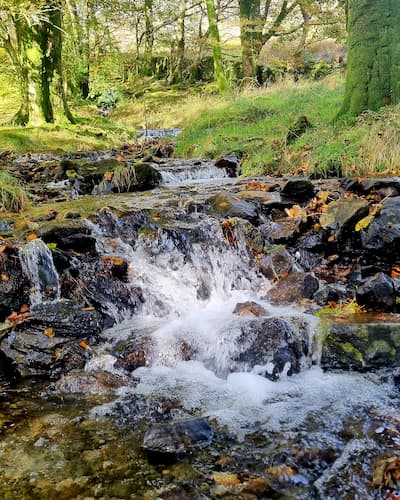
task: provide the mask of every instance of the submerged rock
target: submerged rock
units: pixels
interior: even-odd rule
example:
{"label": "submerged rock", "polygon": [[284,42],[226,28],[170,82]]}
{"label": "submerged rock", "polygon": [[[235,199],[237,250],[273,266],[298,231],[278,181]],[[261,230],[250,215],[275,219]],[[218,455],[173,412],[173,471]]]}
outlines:
{"label": "submerged rock", "polygon": [[197,448],[202,448],[208,446],[211,442],[214,433],[211,427],[205,419],[199,418],[173,422],[169,424],[154,427],[147,431],[144,436],[142,448],[154,457],[162,458],[168,456],[172,458],[187,454]]}
{"label": "submerged rock", "polygon": [[400,364],[400,315],[389,315],[382,320],[373,315],[362,314],[346,320],[342,319],[338,322],[333,321],[329,325],[328,332],[323,344],[321,364],[324,369],[339,369],[363,371],[393,367]]}

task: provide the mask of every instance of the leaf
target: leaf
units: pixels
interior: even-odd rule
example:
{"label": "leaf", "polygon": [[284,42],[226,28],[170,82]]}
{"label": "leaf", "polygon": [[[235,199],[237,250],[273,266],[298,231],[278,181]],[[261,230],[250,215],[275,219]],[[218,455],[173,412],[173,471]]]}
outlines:
{"label": "leaf", "polygon": [[50,249],[48,250],[55,251],[57,247],[57,243],[47,243],[47,247]]}
{"label": "leaf", "polygon": [[84,341],[81,341],[79,344],[80,347],[85,350],[90,350],[90,348],[88,344]]}
{"label": "leaf", "polygon": [[286,214],[291,218],[296,218],[300,219],[304,222],[308,221],[307,220],[307,211],[298,205],[295,205],[289,209],[287,207],[285,210]]}
{"label": "leaf", "polygon": [[16,321],[17,320],[19,315],[18,314],[16,311],[14,311],[7,317],[7,321],[12,322]]}
{"label": "leaf", "polygon": [[0,253],[4,253],[5,251],[13,248],[13,245],[9,243],[7,243],[0,246]]}
{"label": "leaf", "polygon": [[26,241],[32,241],[38,239],[38,237],[36,233],[32,233],[28,235],[27,235],[26,239],[28,240]]}
{"label": "leaf", "polygon": [[29,306],[27,304],[23,304],[20,308],[20,313],[25,313],[29,311]]}
{"label": "leaf", "polygon": [[219,484],[227,488],[232,488],[239,485],[240,483],[237,474],[234,474],[226,472],[216,472],[212,474],[212,476],[213,480],[218,484]]}
{"label": "leaf", "polygon": [[0,278],[1,276],[1,280],[5,282],[9,281],[9,275],[6,273],[1,273]]}
{"label": "leaf", "polygon": [[354,230],[358,232],[365,229],[368,228],[368,227],[374,218],[374,216],[373,214],[369,214],[369,215],[363,218],[357,223]]}
{"label": "leaf", "polygon": [[55,332],[53,328],[49,327],[50,328],[46,328],[43,333],[48,337],[50,338],[54,338],[55,336]]}
{"label": "leaf", "polygon": [[104,180],[108,182],[110,182],[112,180],[113,176],[113,172],[109,171],[106,171],[104,174]]}
{"label": "leaf", "polygon": [[93,311],[96,309],[93,307],[86,307],[81,309],[83,311]]}

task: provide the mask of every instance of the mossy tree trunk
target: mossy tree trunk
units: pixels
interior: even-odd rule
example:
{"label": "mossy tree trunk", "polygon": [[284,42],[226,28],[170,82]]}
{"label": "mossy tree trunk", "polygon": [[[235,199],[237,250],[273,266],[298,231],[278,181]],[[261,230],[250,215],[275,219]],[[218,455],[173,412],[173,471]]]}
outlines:
{"label": "mossy tree trunk", "polygon": [[240,20],[240,28],[243,76],[246,78],[254,77],[256,73],[256,62],[262,47],[262,33],[264,22],[261,16],[261,9],[260,0],[239,0]]}
{"label": "mossy tree trunk", "polygon": [[153,71],[153,66],[152,62],[153,58],[154,34],[153,15],[153,0],[144,0],[144,19],[145,23],[144,42],[144,74],[150,76],[152,75]]}
{"label": "mossy tree trunk", "polygon": [[347,0],[348,52],[348,64],[345,96],[341,114],[358,115],[366,110],[376,110],[385,104],[398,103],[400,99],[400,0]]}
{"label": "mossy tree trunk", "polygon": [[16,44],[14,48],[15,56],[11,58],[19,73],[21,100],[21,106],[14,120],[17,124],[24,125],[30,124],[35,125],[40,125],[44,123],[51,123],[55,121],[55,112],[59,110],[73,123],[73,118],[68,106],[64,84],[62,61],[62,16],[61,3],[56,0],[46,2],[46,16],[42,18],[35,24],[29,22],[23,17],[14,18],[14,25],[16,37]]}
{"label": "mossy tree trunk", "polygon": [[229,85],[224,71],[222,57],[222,53],[220,39],[217,15],[214,0],[206,0],[207,14],[209,26],[209,36],[212,46],[213,55],[214,73],[217,84],[218,89],[220,92],[224,92],[228,89]]}

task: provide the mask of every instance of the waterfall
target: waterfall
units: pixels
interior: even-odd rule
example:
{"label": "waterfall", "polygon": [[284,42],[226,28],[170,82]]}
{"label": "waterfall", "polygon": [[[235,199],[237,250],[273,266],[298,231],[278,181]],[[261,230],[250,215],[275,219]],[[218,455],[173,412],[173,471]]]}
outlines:
{"label": "waterfall", "polygon": [[20,250],[20,257],[23,270],[26,276],[29,280],[31,284],[30,295],[30,301],[32,307],[44,302],[50,302],[60,300],[59,277],[53,261],[52,252],[44,242],[40,239],[35,239],[22,246]]}

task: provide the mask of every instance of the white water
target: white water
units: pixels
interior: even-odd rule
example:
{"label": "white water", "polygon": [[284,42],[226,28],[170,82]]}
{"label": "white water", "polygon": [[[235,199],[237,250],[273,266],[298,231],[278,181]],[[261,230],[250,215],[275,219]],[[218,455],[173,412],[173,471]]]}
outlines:
{"label": "white water", "polygon": [[60,299],[59,277],[56,268],[55,268],[51,251],[45,243],[40,239],[35,239],[22,246],[20,250],[20,257],[24,273],[31,283],[30,296],[31,307],[44,302],[55,301]]}
{"label": "white water", "polygon": [[165,185],[173,185],[180,184],[185,182],[202,181],[213,179],[223,179],[228,177],[226,170],[223,168],[216,167],[214,161],[196,160],[169,160],[165,164],[155,165],[162,175],[162,183]]}

